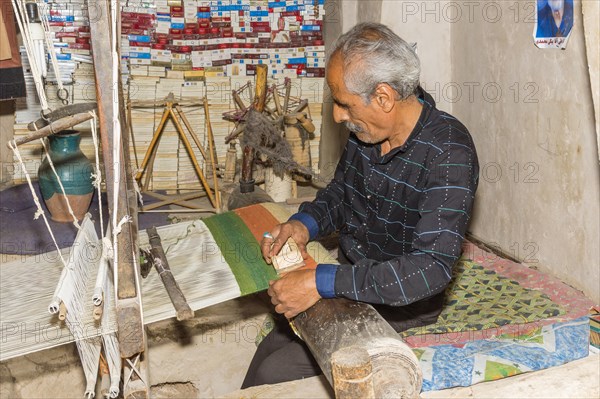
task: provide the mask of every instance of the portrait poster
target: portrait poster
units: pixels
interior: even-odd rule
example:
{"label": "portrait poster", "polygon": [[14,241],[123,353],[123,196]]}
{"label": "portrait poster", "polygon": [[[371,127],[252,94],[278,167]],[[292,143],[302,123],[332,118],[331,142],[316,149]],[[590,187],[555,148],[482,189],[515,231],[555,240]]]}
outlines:
{"label": "portrait poster", "polygon": [[536,21],[533,34],[535,45],[539,48],[552,48],[565,49],[573,27],[574,17],[573,0],[537,0],[536,15]]}

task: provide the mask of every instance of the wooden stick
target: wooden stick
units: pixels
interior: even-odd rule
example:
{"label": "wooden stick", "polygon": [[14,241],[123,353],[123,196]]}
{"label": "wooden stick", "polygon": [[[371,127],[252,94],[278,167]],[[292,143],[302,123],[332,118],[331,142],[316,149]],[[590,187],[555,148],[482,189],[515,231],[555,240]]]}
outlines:
{"label": "wooden stick", "polygon": [[153,263],[159,275],[176,310],[176,316],[178,321],[187,320],[193,318],[194,313],[187,302],[172,273],[162,246],[160,237],[155,227],[150,227],[147,231],[151,247],[150,251],[153,258]]}
{"label": "wooden stick", "polygon": [[[197,160],[190,143],[181,125],[172,108],[169,108],[169,111],[177,130],[181,140],[182,141],[187,152],[191,159],[194,168],[196,173],[207,193],[209,199],[211,203],[215,208],[219,209],[219,206],[216,195],[216,188],[215,190],[215,194],[214,198],[203,172],[200,167]],[[212,152],[212,148],[210,148],[211,154]]]}
{"label": "wooden stick", "polygon": [[46,137],[72,127],[93,118],[93,116],[88,112],[80,113],[60,119],[24,137],[18,138],[13,142],[18,146],[30,142],[34,140]]}
{"label": "wooden stick", "polygon": [[133,129],[132,118],[131,105],[131,101],[127,101],[127,118],[128,122],[127,124],[131,139],[131,142],[133,149],[136,164],[136,168],[139,168],[139,162],[137,152],[137,147],[135,142],[135,138]]}
{"label": "wooden stick", "polygon": [[[252,106],[255,111],[262,113],[264,110],[267,91],[267,81],[268,69],[267,65],[260,64],[262,65],[257,65],[256,72],[256,85],[254,98]],[[240,188],[242,193],[253,191],[254,180],[252,176],[252,167],[254,159],[254,148],[248,146],[244,146],[242,154],[242,168],[240,182]]]}
{"label": "wooden stick", "polygon": [[57,121],[66,117],[95,110],[97,106],[95,102],[89,103],[83,103],[73,104],[67,105],[58,109],[47,114],[42,118],[28,124],[28,129],[31,131],[36,131],[46,126],[50,123]]}
{"label": "wooden stick", "polygon": [[213,180],[215,194],[216,200],[216,205],[217,213],[220,213],[221,207],[220,195],[218,186],[217,173],[217,163],[215,159],[214,146],[214,138],[211,124],[210,119],[210,115],[208,105],[208,101],[205,97],[204,104],[205,116],[209,146],[210,160],[212,168]]}
{"label": "wooden stick", "polygon": [[[131,100],[131,104],[133,108],[149,108],[162,107],[166,106],[169,100],[167,95],[164,99],[159,101],[143,100]],[[202,102],[192,101],[184,101],[178,100],[178,104],[182,106],[202,106],[203,104]]]}
{"label": "wooden stick", "polygon": [[283,108],[283,113],[286,114],[288,110],[289,103],[291,91],[291,81],[289,78],[285,78],[285,94]]}
{"label": "wooden stick", "polygon": [[246,111],[247,109],[239,95],[235,89],[233,92],[232,90],[232,95],[235,102],[242,111]]}
{"label": "wooden stick", "polygon": [[161,200],[161,201],[147,205],[146,205],[140,210],[144,212],[151,210],[167,205],[174,204],[187,207],[193,209],[199,209],[199,207],[193,204],[188,203],[189,200],[201,197],[207,196],[207,193],[192,193],[173,196],[164,195],[156,193],[150,192],[146,192],[146,194],[150,195]]}
{"label": "wooden stick", "polygon": [[278,93],[276,85],[274,85],[272,86],[273,94],[273,99],[275,104],[277,115],[279,116],[283,115],[282,107],[280,101],[279,93]]}
{"label": "wooden stick", "polygon": [[198,208],[196,209],[166,209],[162,210],[158,209],[146,210],[143,209],[139,212],[144,213],[216,213],[216,209],[212,208]]}
{"label": "wooden stick", "polygon": [[204,159],[208,158],[205,150],[198,137],[192,127],[190,122],[189,121],[178,103],[177,104],[176,102],[175,107],[179,115],[183,121],[191,136],[195,143],[199,149]]}
{"label": "wooden stick", "polygon": [[[161,119],[157,128],[154,133],[141,165],[139,170],[135,178],[140,183],[142,178],[148,164],[152,167],[154,161],[155,153],[162,134],[162,130],[168,118],[169,114],[169,109],[164,109]],[[147,171],[148,174],[142,188],[144,192],[147,189],[148,177],[151,173],[151,171]]]}

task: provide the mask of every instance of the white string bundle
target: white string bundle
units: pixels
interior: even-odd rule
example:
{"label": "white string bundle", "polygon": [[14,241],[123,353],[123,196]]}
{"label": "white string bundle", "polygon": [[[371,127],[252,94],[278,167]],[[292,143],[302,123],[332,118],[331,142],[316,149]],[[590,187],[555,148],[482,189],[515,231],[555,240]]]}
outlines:
{"label": "white string bundle", "polygon": [[47,3],[38,0],[37,2],[39,13],[40,18],[45,35],[44,36],[47,49],[50,56],[51,63],[57,82],[59,93],[66,93],[66,89],[64,89],[60,68],[54,49],[54,45],[53,41],[50,27],[48,19],[48,15],[50,14],[49,6]]}
{"label": "white string bundle", "polygon": [[32,28],[27,17],[25,5],[25,1],[21,0],[12,0],[13,9],[15,13],[16,20],[22,35],[23,43],[26,51],[39,100],[43,112],[47,112],[49,108],[44,87],[43,78],[46,74],[45,53],[42,42],[32,36]]}
{"label": "white string bundle", "polygon": [[85,395],[89,398],[94,397],[101,347],[101,342],[98,337],[88,338],[86,332],[86,327],[83,323],[85,311],[85,297],[89,289],[88,283],[97,268],[97,264],[100,258],[100,244],[93,224],[88,213],[84,219],[76,238],[69,257],[69,268],[57,294],[67,309],[66,322],[74,337],[82,363],[87,382]]}

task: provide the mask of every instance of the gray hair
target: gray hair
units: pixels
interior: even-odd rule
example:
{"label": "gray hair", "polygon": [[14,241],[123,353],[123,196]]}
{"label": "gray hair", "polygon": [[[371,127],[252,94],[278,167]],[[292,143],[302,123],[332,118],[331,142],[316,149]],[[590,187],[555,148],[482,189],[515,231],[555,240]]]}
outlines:
{"label": "gray hair", "polygon": [[339,52],[344,64],[344,82],[349,91],[362,97],[365,103],[369,103],[379,84],[386,83],[397,92],[399,100],[403,100],[414,94],[419,84],[420,72],[420,62],[412,47],[386,26],[378,23],[362,23],[355,26],[349,31],[338,38],[329,57]]}

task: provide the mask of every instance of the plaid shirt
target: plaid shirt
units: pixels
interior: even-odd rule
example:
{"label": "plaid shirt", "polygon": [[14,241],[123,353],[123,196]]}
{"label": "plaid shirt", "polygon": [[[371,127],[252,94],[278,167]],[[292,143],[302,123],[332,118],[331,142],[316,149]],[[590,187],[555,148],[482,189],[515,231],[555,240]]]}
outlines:
{"label": "plaid shirt", "polygon": [[343,297],[368,303],[402,306],[433,296],[445,289],[451,278],[451,269],[458,259],[471,211],[478,180],[478,161],[473,141],[468,131],[457,119],[435,108],[435,102],[430,95],[419,89],[419,98],[423,105],[419,121],[405,143],[382,156],[380,146],[361,143],[353,134],[349,138],[333,179],[326,188],[319,191],[315,200],[301,205],[299,212],[290,218],[303,222],[309,230],[311,240],[323,237],[339,230],[339,247],[352,264],[332,265],[319,263],[316,273],[317,288],[322,298]]}

